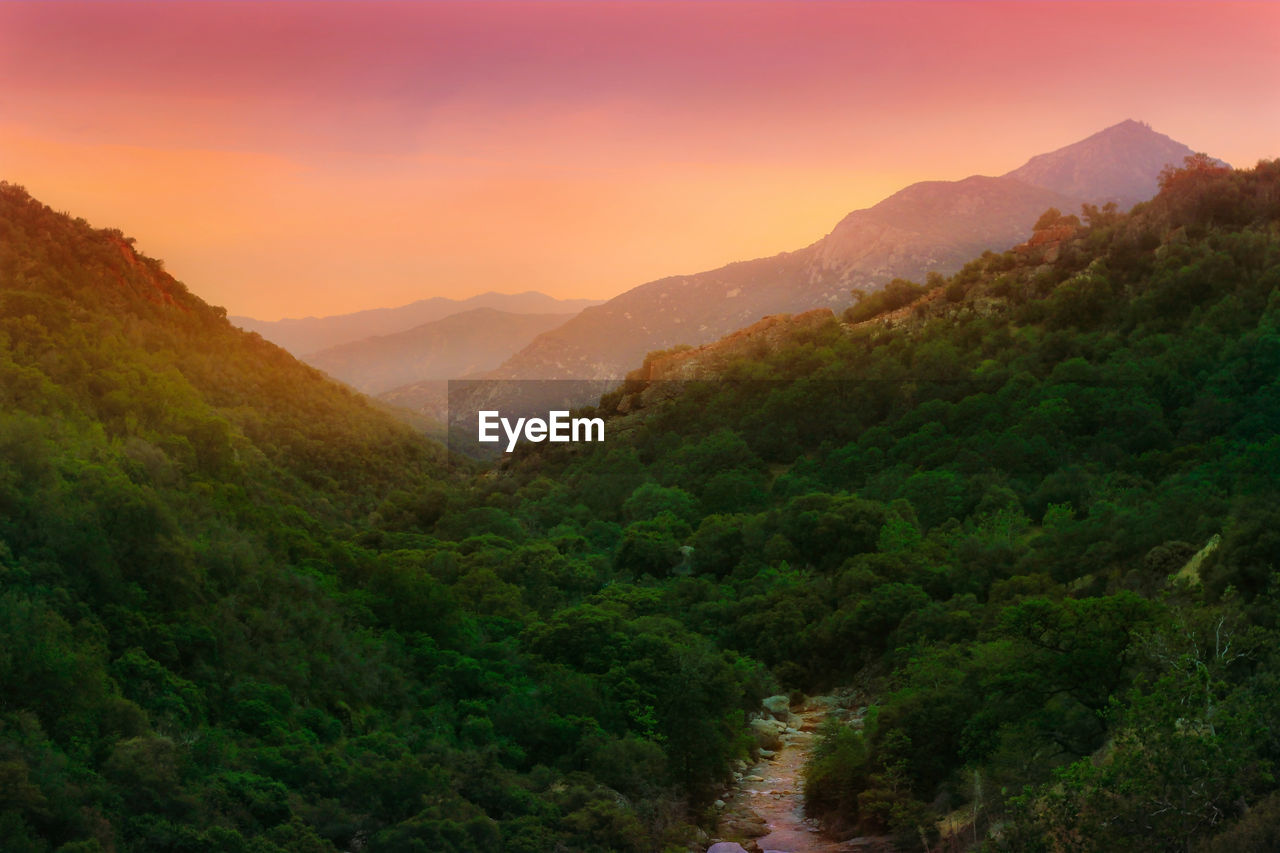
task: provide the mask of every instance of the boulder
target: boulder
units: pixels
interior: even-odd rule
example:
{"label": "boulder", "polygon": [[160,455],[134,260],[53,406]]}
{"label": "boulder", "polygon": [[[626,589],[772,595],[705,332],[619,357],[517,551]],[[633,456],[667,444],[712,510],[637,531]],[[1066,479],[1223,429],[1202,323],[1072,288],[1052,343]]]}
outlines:
{"label": "boulder", "polygon": [[721,835],[751,839],[767,835],[770,831],[764,819],[753,813],[743,814],[727,814],[719,823],[718,830]]}
{"label": "boulder", "polygon": [[717,842],[708,848],[707,853],[748,853],[745,848],[735,842]]}
{"label": "boulder", "polygon": [[803,712],[821,711],[826,712],[833,712],[839,707],[839,703],[836,697],[825,695],[820,695],[816,696],[809,696],[802,702],[799,709]]}
{"label": "boulder", "polygon": [[755,738],[758,747],[775,751],[782,749],[782,735],[786,728],[785,724],[779,721],[770,719],[756,719],[751,721],[749,725]]}
{"label": "boulder", "polygon": [[790,701],[788,697],[784,695],[774,695],[763,700],[762,705],[774,718],[785,722],[789,719],[790,713]]}

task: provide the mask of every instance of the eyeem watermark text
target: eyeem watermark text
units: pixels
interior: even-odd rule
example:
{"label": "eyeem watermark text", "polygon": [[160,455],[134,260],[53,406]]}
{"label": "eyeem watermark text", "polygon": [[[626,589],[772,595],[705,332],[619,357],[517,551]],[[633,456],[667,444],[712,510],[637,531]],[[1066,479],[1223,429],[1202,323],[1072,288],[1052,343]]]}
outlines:
{"label": "eyeem watermark text", "polygon": [[549,411],[546,419],[538,418],[516,418],[514,423],[495,410],[480,410],[478,414],[478,441],[484,443],[500,442],[499,426],[507,439],[506,452],[512,452],[519,441],[541,442],[545,440],[555,443],[604,441],[604,420],[600,418],[570,418],[567,410]]}

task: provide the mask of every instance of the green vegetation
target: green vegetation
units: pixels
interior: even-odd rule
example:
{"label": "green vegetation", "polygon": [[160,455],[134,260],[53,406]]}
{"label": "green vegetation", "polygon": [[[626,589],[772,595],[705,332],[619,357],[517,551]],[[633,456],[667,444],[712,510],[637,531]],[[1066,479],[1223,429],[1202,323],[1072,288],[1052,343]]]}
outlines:
{"label": "green vegetation", "polygon": [[[648,591],[606,584],[615,574],[588,523],[554,530],[556,509],[538,503],[546,518],[513,516],[508,496],[483,494],[448,474],[440,449],[263,340],[237,331],[116,232],[92,230],[6,186],[0,188],[0,796],[0,845],[6,850],[494,850],[655,850],[685,833],[686,802],[701,803],[737,747],[742,717],[769,685],[764,671],[664,616]],[[644,493],[629,505],[638,517],[669,496]]]}
{"label": "green vegetation", "polygon": [[[834,826],[895,835],[903,850],[938,842],[1012,850],[1264,850],[1277,833],[1277,711],[1280,521],[1280,162],[1237,173],[1195,162],[1163,177],[1161,196],[1127,214],[1095,207],[1049,263],[1031,253],[987,254],[944,282],[946,298],[923,301],[894,327],[828,325],[666,401],[614,416],[605,445],[524,448],[497,468],[472,475],[444,467],[438,448],[257,338],[239,333],[119,236],[53,213],[11,186],[0,190],[0,831],[11,850],[679,850],[747,746],[745,718],[769,692],[862,685],[875,699],[862,729],[829,722],[806,778],[808,808]],[[854,307],[868,316],[909,305],[924,288],[905,282]]]}
{"label": "green vegetation", "polygon": [[895,278],[882,288],[872,293],[857,289],[851,291],[856,303],[845,311],[844,318],[848,323],[856,323],[865,321],[887,312],[896,310],[909,305],[925,292],[928,288],[905,279]]}

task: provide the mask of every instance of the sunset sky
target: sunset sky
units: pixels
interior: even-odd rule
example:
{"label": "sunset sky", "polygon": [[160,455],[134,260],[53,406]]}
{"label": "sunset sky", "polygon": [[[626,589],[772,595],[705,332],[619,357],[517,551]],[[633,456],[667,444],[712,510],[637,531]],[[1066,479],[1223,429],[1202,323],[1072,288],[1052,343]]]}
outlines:
{"label": "sunset sky", "polygon": [[580,2],[300,2],[0,3],[0,179],[24,185],[36,198],[99,225],[120,227],[205,300],[260,319],[338,313],[434,296],[537,289],[558,296],[606,297],[651,279],[804,246],[826,233],[843,216],[917,180],[1000,173],[1129,117],[1240,167],[1280,153],[1280,3],[1112,2]]}

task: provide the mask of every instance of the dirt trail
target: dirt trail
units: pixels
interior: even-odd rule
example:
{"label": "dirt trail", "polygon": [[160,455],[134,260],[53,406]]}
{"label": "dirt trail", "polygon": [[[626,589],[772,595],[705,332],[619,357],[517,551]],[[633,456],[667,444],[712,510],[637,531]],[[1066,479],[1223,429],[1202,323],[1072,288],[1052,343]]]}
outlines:
{"label": "dirt trail", "polygon": [[830,697],[814,697],[793,715],[781,749],[772,758],[762,759],[745,771],[743,779],[731,796],[725,797],[726,807],[720,826],[724,838],[757,835],[753,844],[761,851],[776,851],[783,853],[864,853],[892,850],[879,838],[855,838],[838,841],[824,835],[814,821],[805,818],[803,807],[803,767],[814,742],[817,728],[836,705]]}

